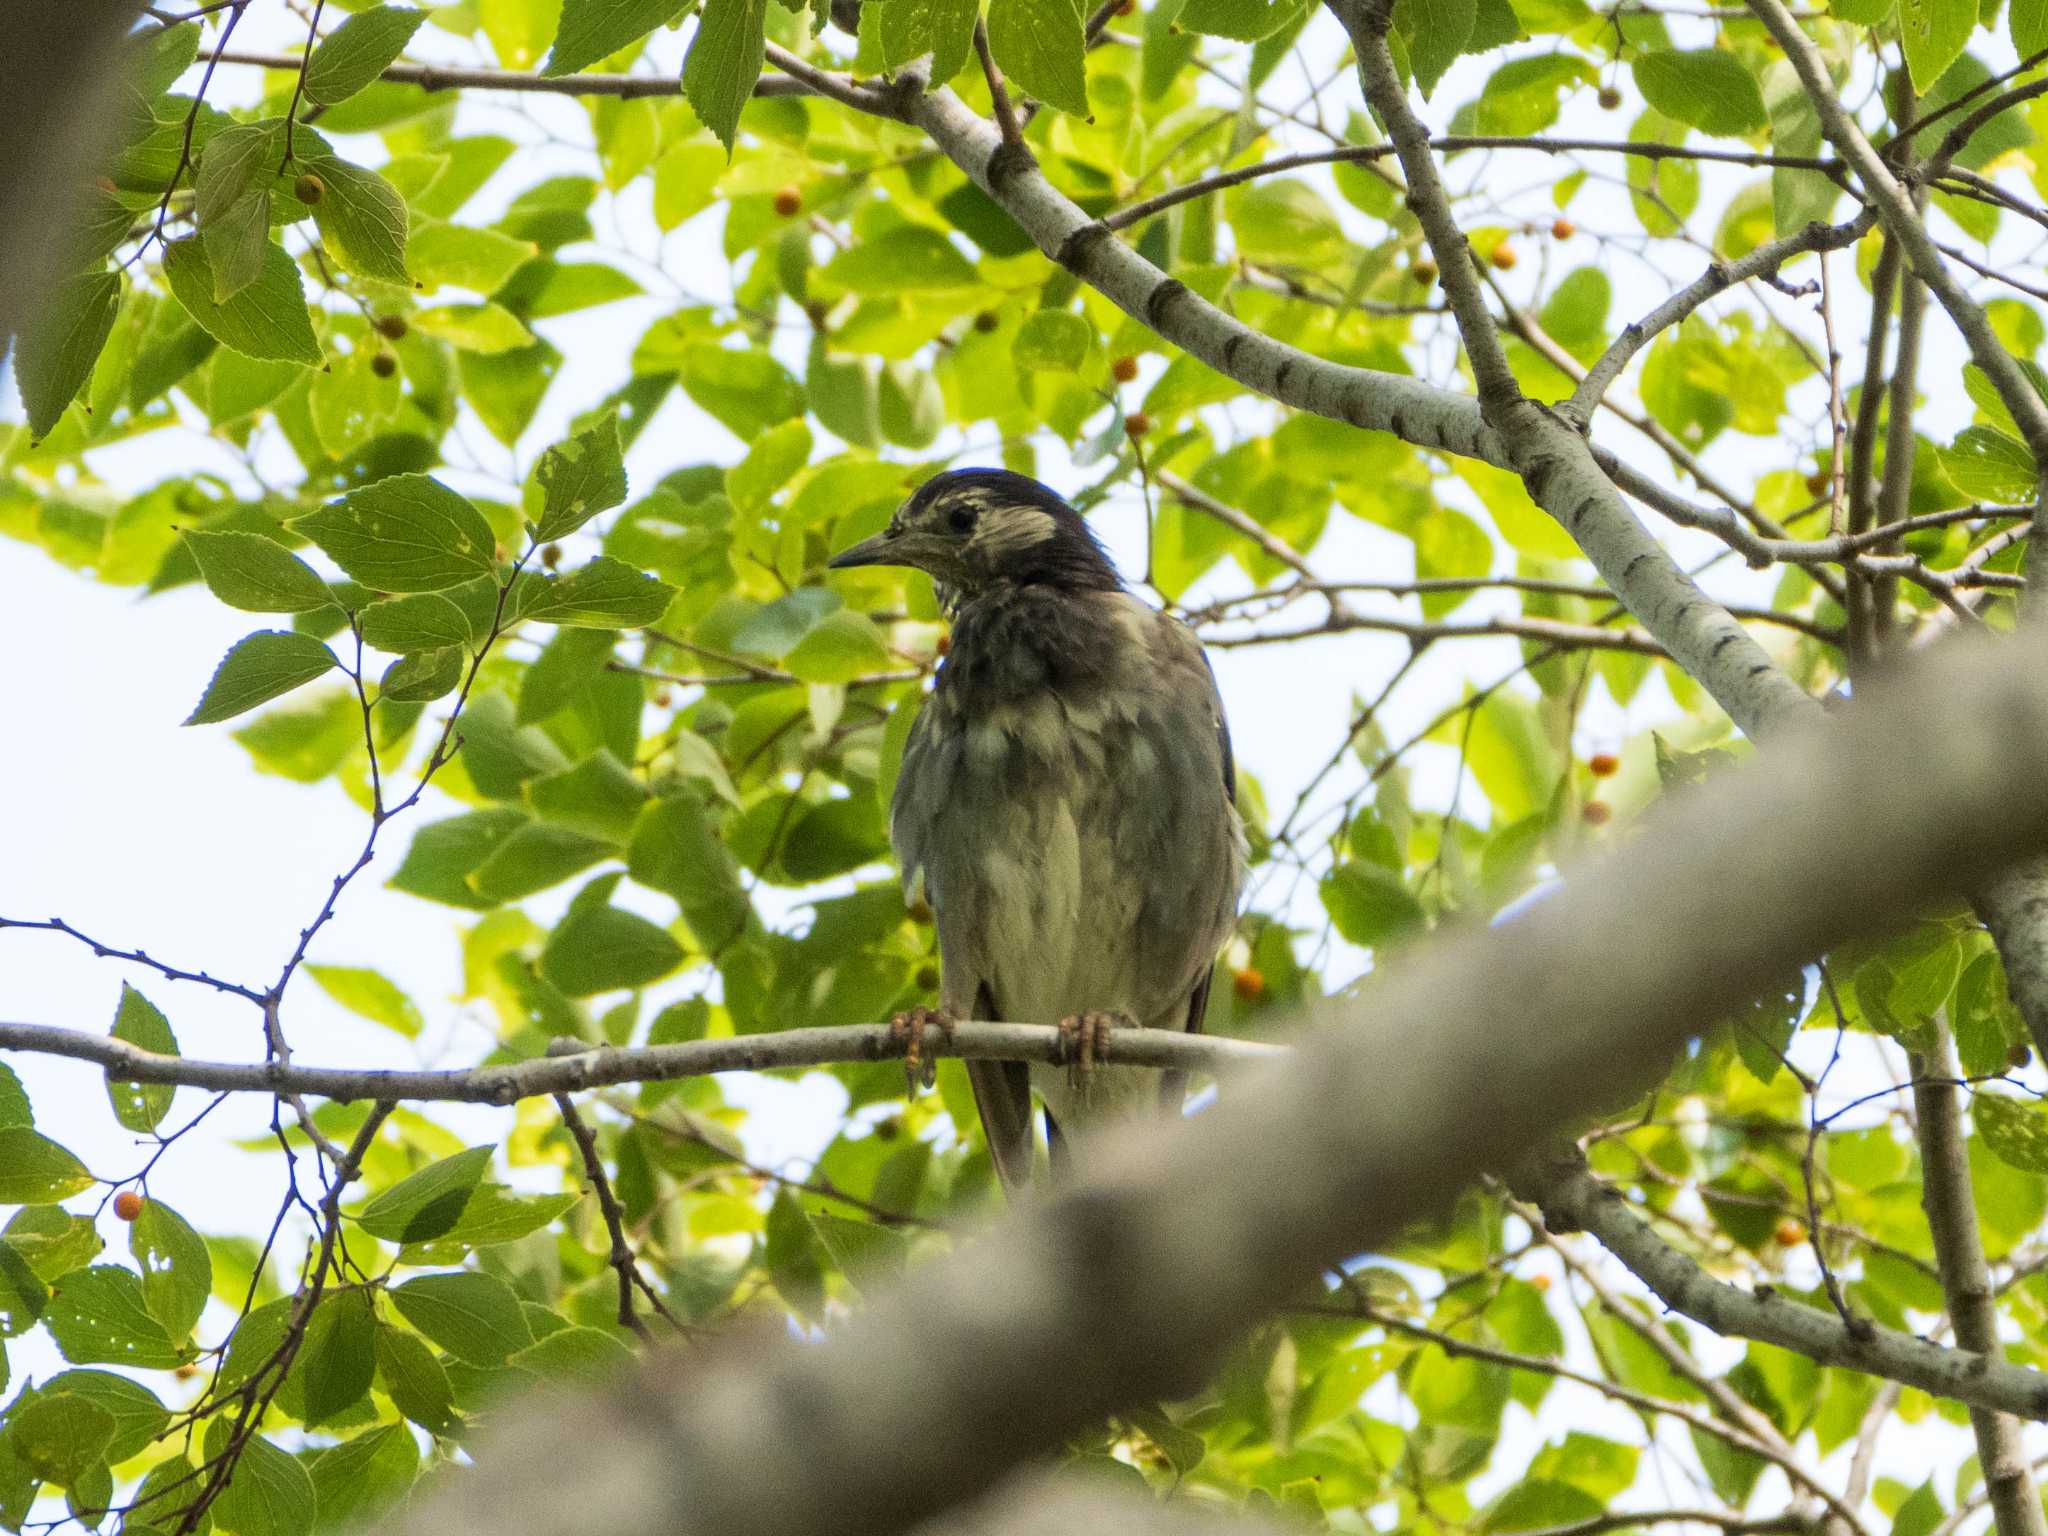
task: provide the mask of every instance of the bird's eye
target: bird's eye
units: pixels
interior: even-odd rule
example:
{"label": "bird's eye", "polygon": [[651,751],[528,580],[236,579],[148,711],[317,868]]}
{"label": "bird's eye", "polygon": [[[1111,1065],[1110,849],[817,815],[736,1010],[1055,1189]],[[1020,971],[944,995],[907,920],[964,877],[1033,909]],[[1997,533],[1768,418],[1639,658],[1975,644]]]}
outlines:
{"label": "bird's eye", "polygon": [[954,508],[949,515],[949,526],[954,533],[964,535],[972,531],[976,520],[975,508],[963,505]]}

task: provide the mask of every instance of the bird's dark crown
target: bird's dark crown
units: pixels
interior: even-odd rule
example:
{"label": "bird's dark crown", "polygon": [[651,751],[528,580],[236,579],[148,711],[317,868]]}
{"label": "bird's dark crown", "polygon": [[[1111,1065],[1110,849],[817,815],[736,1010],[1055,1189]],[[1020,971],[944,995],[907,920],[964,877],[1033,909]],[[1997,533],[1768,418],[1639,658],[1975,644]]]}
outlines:
{"label": "bird's dark crown", "polygon": [[1116,591],[1122,584],[1114,566],[1080,514],[1052,490],[1029,477],[1003,469],[969,468],[942,472],[928,480],[904,503],[883,533],[841,554],[834,565],[899,564],[924,569],[932,575],[949,606],[956,606],[999,584],[1048,586],[1069,591]]}

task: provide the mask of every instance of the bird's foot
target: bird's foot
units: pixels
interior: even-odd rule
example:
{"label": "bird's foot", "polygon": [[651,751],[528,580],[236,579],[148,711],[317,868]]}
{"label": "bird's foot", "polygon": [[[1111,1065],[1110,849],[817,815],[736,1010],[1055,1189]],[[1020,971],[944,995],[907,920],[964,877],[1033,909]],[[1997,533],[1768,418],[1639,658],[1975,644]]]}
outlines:
{"label": "bird's foot", "polygon": [[890,1041],[902,1054],[908,1093],[913,1096],[921,1089],[931,1089],[936,1083],[937,1059],[925,1051],[925,1033],[928,1028],[937,1027],[946,1041],[953,1041],[957,1032],[957,1019],[947,1010],[917,1007],[894,1014],[890,1023]]}
{"label": "bird's foot", "polygon": [[1092,1072],[1109,1060],[1111,1035],[1115,1029],[1136,1027],[1136,1021],[1128,1013],[1103,1011],[1087,1011],[1061,1019],[1058,1026],[1062,1039],[1062,1060],[1067,1067],[1070,1086],[1078,1093],[1086,1095]]}

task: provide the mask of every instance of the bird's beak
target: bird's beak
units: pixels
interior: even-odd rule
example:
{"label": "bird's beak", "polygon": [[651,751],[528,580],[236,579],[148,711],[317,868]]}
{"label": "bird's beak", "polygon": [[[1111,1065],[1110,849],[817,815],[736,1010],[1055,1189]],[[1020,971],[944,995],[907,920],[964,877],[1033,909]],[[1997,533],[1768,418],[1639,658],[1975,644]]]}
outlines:
{"label": "bird's beak", "polygon": [[912,541],[885,531],[850,547],[828,561],[827,569],[846,569],[866,566],[915,564],[914,560],[905,557],[915,552],[909,547]]}

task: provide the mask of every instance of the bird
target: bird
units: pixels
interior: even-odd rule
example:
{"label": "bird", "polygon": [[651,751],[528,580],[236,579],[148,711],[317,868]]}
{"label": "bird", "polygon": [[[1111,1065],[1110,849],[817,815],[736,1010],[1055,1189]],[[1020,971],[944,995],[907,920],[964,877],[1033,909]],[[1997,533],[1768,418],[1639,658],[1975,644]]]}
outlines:
{"label": "bird", "polygon": [[1176,1116],[1184,1110],[1185,1075],[1103,1065],[1118,1026],[1200,1031],[1216,958],[1234,928],[1246,861],[1231,739],[1214,671],[1191,629],[1132,594],[1082,515],[1046,485],[1005,468],[955,468],[931,476],[899,507],[884,530],[831,558],[830,569],[897,565],[927,572],[952,631],[931,691],[908,736],[891,802],[890,831],[911,909],[930,908],[940,952],[939,1008],[908,1010],[893,1021],[913,1069],[927,1023],[949,1030],[959,1021],[1059,1022],[1069,1066],[971,1060],[966,1065],[994,1165],[1007,1192],[1028,1189],[1037,1163],[1033,1092],[1043,1101],[1052,1175],[1067,1178],[1096,1129],[1154,1106]]}

